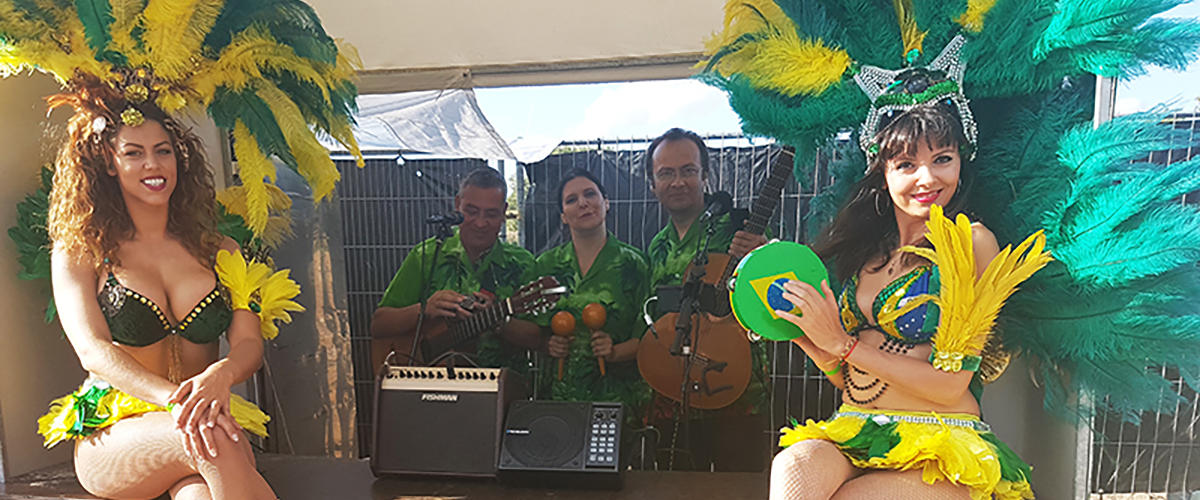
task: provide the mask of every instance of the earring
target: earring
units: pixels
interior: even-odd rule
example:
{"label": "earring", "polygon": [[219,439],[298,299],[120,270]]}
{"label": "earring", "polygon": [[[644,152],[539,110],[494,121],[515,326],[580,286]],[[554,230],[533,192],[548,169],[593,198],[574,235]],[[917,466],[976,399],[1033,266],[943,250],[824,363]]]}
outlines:
{"label": "earring", "polygon": [[880,196],[882,192],[885,192],[885,190],[876,190],[875,195],[874,206],[875,204],[875,210],[878,216],[883,217],[882,210],[880,207]]}

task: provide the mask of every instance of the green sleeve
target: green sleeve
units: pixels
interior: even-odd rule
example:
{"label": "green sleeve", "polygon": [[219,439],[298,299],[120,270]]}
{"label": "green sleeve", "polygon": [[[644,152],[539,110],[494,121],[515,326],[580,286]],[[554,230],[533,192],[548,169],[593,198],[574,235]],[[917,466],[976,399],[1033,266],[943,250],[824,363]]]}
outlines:
{"label": "green sleeve", "polygon": [[[394,276],[377,307],[387,307],[402,308],[420,302],[420,289],[422,281],[421,264],[423,257],[428,260],[429,256],[425,256],[426,244],[424,243],[415,248],[407,255],[400,268]],[[426,262],[426,274],[428,274],[428,269],[432,268],[432,262]]]}

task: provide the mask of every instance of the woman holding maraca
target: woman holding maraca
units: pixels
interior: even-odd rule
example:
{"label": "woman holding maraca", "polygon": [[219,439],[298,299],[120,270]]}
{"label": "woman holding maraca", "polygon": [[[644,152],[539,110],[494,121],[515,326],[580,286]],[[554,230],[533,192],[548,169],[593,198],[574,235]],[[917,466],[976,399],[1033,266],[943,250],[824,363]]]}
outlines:
{"label": "woman holding maraca", "polygon": [[608,201],[604,187],[593,175],[582,169],[575,169],[563,175],[558,191],[563,222],[569,229],[570,241],[538,256],[534,271],[539,276],[554,276],[572,292],[558,303],[556,315],[545,314],[536,318],[548,332],[547,350],[558,366],[545,370],[541,382],[549,388],[550,399],[565,401],[619,401],[626,405],[626,416],[640,415],[650,394],[635,363],[640,335],[646,328],[640,311],[649,293],[647,260],[641,251],[616,239],[606,228]]}

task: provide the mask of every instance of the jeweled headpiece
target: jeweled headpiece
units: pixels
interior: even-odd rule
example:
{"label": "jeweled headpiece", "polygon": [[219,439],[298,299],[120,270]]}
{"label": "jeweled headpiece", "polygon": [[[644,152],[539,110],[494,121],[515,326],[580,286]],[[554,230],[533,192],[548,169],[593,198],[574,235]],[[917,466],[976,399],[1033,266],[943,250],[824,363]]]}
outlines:
{"label": "jeweled headpiece", "polygon": [[947,106],[959,117],[967,142],[965,156],[973,160],[977,143],[977,127],[962,88],[965,65],[961,60],[961,50],[967,40],[959,34],[945,47],[940,55],[928,66],[896,70],[888,70],[872,66],[863,66],[854,77],[855,81],[871,100],[871,110],[861,128],[859,138],[860,146],[870,159],[879,153],[879,145],[876,141],[877,135],[899,116],[912,109],[925,106]]}

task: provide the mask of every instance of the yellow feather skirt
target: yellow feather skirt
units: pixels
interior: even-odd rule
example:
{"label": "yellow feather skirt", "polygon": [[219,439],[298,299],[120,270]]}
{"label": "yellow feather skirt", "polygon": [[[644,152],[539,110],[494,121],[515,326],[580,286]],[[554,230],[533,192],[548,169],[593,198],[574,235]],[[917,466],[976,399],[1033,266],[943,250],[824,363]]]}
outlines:
{"label": "yellow feather skirt", "polygon": [[[45,447],[50,448],[67,439],[82,439],[127,417],[158,411],[167,412],[168,408],[145,402],[123,392],[98,379],[90,378],[76,391],[51,402],[49,412],[38,419],[39,433],[44,437]],[[245,430],[263,437],[267,437],[266,423],[271,419],[254,404],[235,394],[231,394],[230,411],[236,422]]]}
{"label": "yellow feather skirt", "polygon": [[782,429],[780,446],[786,447],[804,440],[819,439],[834,443],[856,467],[874,469],[921,470],[924,482],[931,484],[943,480],[969,487],[972,500],[1021,500],[1034,498],[1029,481],[1030,467],[990,432],[990,428],[974,415],[870,410],[848,405],[843,405],[830,419]]}

